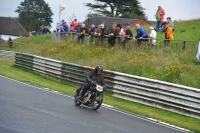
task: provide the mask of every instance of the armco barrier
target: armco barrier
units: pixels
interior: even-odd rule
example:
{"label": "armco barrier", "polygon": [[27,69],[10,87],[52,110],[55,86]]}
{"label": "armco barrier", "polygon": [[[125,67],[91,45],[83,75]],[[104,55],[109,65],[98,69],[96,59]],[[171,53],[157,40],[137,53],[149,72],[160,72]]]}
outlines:
{"label": "armco barrier", "polygon": [[[108,90],[112,96],[143,104],[162,109],[177,113],[195,118],[200,119],[200,89],[193,88],[174,84],[140,77],[122,73],[105,70],[104,73],[105,79],[108,85]],[[85,79],[85,74],[94,68],[85,66],[81,66],[76,64],[68,63],[50,59],[28,54],[16,53],[15,60],[16,58],[15,65],[22,67],[36,72],[61,81],[67,83],[75,85],[82,85]]]}

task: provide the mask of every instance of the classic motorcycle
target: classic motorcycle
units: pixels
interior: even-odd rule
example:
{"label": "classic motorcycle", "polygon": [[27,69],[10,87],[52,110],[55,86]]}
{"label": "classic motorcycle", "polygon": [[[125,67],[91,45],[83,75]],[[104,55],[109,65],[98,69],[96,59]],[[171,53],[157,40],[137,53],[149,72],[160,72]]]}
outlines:
{"label": "classic motorcycle", "polygon": [[90,89],[86,91],[83,97],[83,100],[81,100],[79,99],[80,93],[82,89],[82,87],[78,88],[76,91],[75,96],[74,94],[75,100],[75,104],[76,106],[80,106],[82,104],[90,107],[94,110],[97,110],[101,105],[103,101],[103,87],[99,85],[94,82],[92,82],[90,86]]}

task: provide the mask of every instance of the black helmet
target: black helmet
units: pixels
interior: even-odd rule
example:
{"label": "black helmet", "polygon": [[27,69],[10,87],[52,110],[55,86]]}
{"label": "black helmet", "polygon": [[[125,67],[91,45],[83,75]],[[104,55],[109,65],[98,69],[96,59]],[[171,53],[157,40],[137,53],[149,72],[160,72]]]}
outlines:
{"label": "black helmet", "polygon": [[103,69],[100,65],[97,65],[95,68],[95,72],[97,75],[98,71],[101,71],[102,73]]}

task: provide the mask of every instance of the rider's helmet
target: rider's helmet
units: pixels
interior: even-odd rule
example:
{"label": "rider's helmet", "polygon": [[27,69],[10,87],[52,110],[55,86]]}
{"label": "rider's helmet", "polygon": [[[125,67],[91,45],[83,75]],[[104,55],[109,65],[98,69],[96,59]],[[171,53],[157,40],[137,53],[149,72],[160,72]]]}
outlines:
{"label": "rider's helmet", "polygon": [[103,70],[102,66],[98,65],[95,67],[95,68],[94,72],[99,75],[101,74]]}

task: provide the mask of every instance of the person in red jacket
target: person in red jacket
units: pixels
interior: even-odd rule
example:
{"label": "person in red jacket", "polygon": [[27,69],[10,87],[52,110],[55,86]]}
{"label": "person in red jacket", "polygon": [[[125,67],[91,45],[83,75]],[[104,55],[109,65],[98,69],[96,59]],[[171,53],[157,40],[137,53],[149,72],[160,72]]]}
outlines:
{"label": "person in red jacket", "polygon": [[165,12],[163,8],[160,7],[162,6],[158,6],[158,8],[156,12],[155,16],[157,20],[156,30],[159,31],[160,26],[161,28],[162,21],[160,21],[164,19]]}

